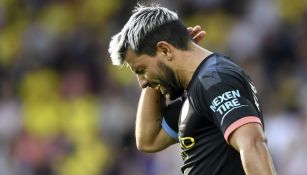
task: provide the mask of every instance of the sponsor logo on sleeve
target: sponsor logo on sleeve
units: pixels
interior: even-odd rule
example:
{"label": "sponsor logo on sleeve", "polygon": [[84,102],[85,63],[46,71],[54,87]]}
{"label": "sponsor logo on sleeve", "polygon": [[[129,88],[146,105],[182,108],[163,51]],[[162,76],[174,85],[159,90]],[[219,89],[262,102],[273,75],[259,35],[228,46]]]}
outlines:
{"label": "sponsor logo on sleeve", "polygon": [[222,116],[221,124],[223,124],[223,121],[226,115],[230,112],[235,109],[240,108],[248,105],[241,105],[238,99],[239,98],[241,97],[239,90],[231,90],[233,91],[228,91],[214,98],[211,103],[210,107],[213,112],[218,113]]}

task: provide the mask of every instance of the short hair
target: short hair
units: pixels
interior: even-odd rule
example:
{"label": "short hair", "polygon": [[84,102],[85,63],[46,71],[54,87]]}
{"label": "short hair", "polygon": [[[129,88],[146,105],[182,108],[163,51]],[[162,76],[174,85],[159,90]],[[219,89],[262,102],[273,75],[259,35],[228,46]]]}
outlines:
{"label": "short hair", "polygon": [[156,43],[162,40],[168,42],[178,49],[186,50],[188,47],[188,41],[190,38],[186,28],[179,19],[176,13],[168,9],[155,4],[147,7],[140,4],[138,4],[133,11],[132,15],[128,21],[124,26],[120,32],[113,36],[110,42],[109,47],[109,51],[113,65],[123,65],[127,49],[130,48],[137,54],[147,54],[153,56],[156,54]]}

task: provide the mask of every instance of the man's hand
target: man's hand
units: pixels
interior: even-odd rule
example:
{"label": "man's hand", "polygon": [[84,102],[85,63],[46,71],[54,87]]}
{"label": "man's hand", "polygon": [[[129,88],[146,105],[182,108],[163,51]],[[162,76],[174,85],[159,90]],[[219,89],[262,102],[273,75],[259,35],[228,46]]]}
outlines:
{"label": "man's hand", "polygon": [[206,33],[204,30],[203,31],[199,25],[197,25],[193,27],[188,27],[187,30],[190,35],[195,43],[197,43],[197,44],[205,37]]}

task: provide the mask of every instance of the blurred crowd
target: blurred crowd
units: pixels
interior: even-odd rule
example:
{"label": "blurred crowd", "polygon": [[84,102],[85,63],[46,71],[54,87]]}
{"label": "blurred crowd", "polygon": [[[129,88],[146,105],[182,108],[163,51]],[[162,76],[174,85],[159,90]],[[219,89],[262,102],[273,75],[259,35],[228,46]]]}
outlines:
{"label": "blurred crowd", "polygon": [[[110,37],[119,31],[129,17],[137,1],[131,0],[0,0],[0,175],[178,175],[182,164],[179,145],[175,145],[157,154],[147,154],[138,152],[135,145],[134,134],[135,113],[140,92],[136,79],[129,69],[112,66],[107,51]],[[210,50],[229,55],[249,73],[255,82],[263,107],[268,144],[279,175],[307,175],[307,169],[307,105],[307,0],[185,0],[158,0],[153,1],[176,11],[187,26],[200,25],[207,33],[207,37],[199,44]]]}

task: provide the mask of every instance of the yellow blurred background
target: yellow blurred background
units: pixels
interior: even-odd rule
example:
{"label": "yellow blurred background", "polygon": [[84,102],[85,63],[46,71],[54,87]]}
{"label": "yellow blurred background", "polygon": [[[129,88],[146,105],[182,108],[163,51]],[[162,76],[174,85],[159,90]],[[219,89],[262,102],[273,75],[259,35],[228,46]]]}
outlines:
{"label": "yellow blurred background", "polygon": [[[146,154],[137,152],[134,139],[134,123],[137,103],[140,91],[134,75],[125,67],[120,68],[112,66],[107,51],[111,36],[118,32],[130,16],[137,0],[0,0],[0,175],[178,175],[182,164],[179,154],[179,146],[174,146],[158,154]],[[282,175],[307,175],[307,147],[307,51],[307,0],[232,0],[180,0],[176,1],[166,0],[151,0],[177,12],[187,26],[201,25],[207,33],[206,38],[199,44],[211,50],[227,54],[244,67],[254,80],[260,95],[266,121],[265,125],[268,142],[278,173]]]}

